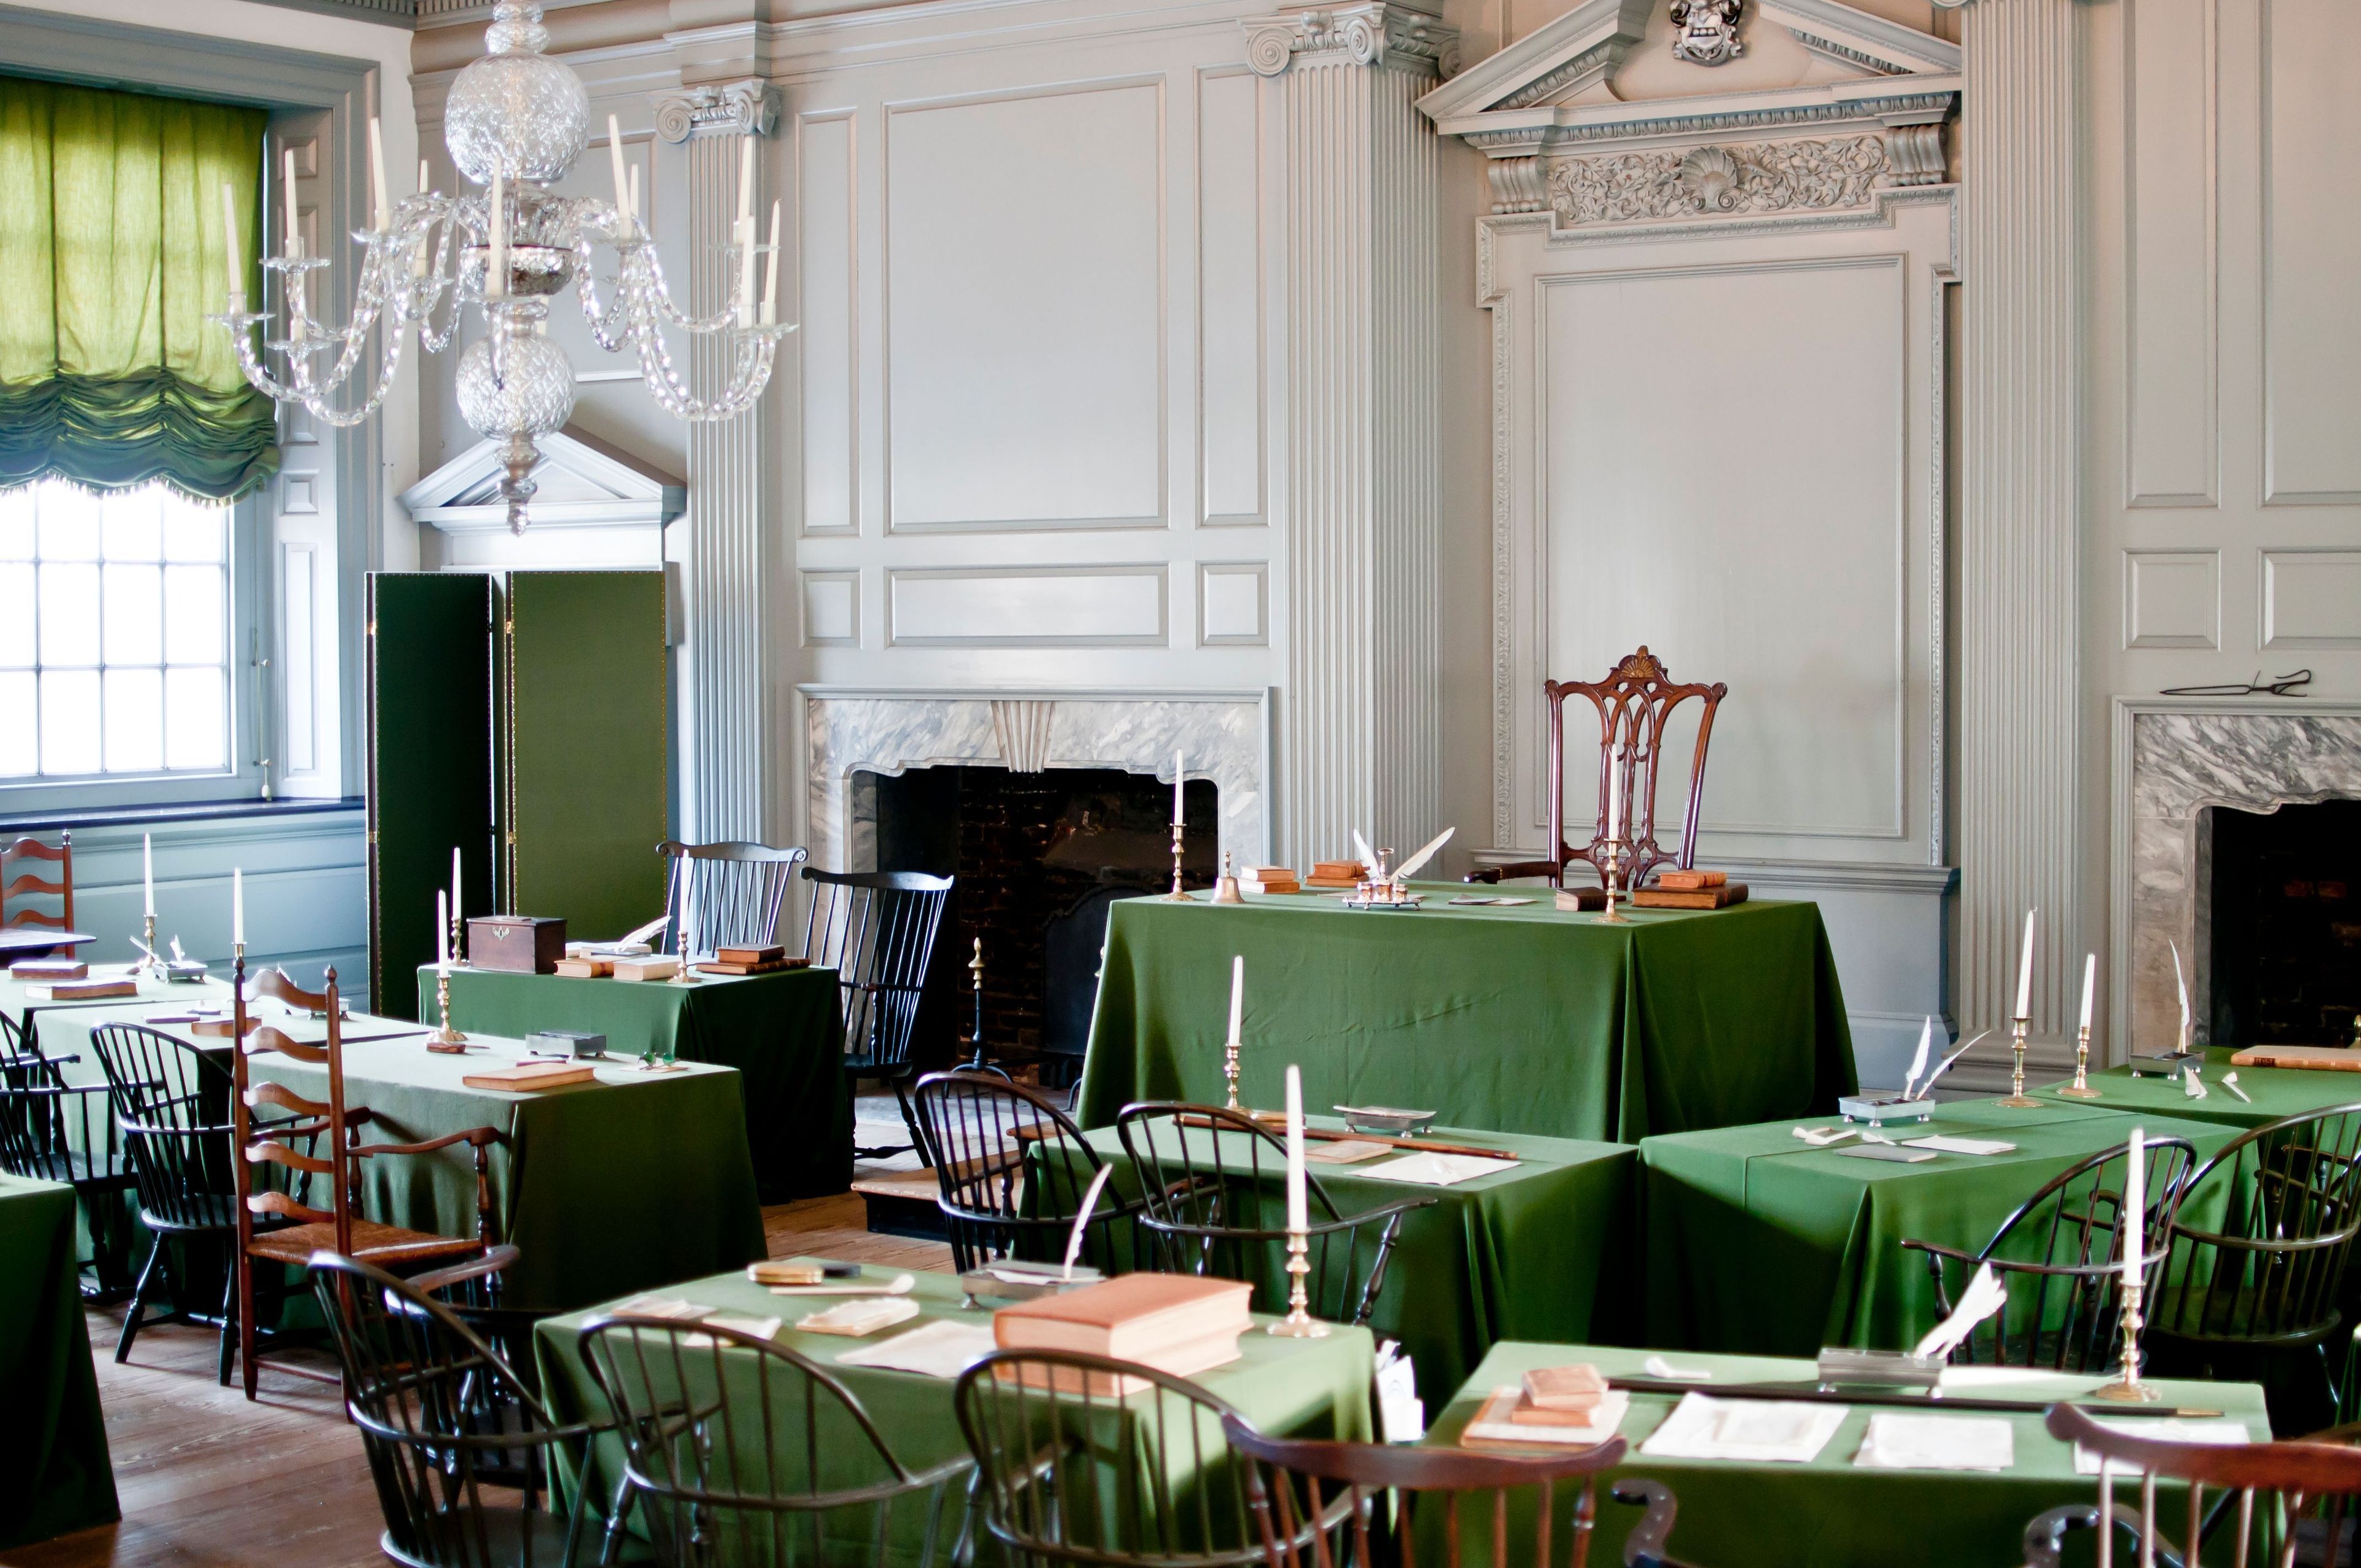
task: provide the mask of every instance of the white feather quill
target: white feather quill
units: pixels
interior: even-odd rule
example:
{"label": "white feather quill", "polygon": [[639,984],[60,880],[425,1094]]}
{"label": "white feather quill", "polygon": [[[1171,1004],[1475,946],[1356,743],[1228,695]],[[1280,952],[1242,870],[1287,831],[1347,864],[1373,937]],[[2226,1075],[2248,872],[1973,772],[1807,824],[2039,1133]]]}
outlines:
{"label": "white feather quill", "polygon": [[1378,866],[1377,857],[1359,829],[1356,828],[1353,832],[1353,843],[1366,876],[1375,877]]}
{"label": "white feather quill", "polygon": [[1398,882],[1406,882],[1442,849],[1452,837],[1456,828],[1446,828],[1444,831],[1392,872],[1393,878]]}
{"label": "white feather quill", "polygon": [[1927,1014],[1922,1027],[1922,1032],[1902,1089],[1902,1096],[1906,1101],[1912,1097],[1913,1091],[1920,1076],[1927,1069],[1932,1044],[1934,1019]]}
{"label": "white feather quill", "polygon": [[1985,1030],[1971,1037],[1946,1057],[1942,1061],[1918,1088],[1917,1094],[1922,1097],[1930,1092],[1936,1082],[1971,1047],[1992,1032]]}
{"label": "white feather quill", "polygon": [[2176,974],[2180,1018],[2178,1048],[2184,1051],[2191,1049],[2193,1037],[2193,1028],[2189,993],[2181,959],[2176,942],[2169,942],[2172,954]]}
{"label": "white feather quill", "polygon": [[1980,1266],[1955,1309],[1938,1326],[1920,1340],[1912,1354],[1921,1359],[1943,1359],[1968,1338],[1976,1326],[2006,1305],[2006,1291],[1988,1263]]}

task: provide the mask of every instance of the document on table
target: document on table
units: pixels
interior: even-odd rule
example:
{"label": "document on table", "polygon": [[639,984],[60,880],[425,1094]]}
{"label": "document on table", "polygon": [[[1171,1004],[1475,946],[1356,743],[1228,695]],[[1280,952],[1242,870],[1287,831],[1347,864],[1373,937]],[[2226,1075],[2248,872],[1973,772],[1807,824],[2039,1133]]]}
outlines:
{"label": "document on table", "polygon": [[1652,1458],[1720,1459],[1746,1462],[1807,1463],[1816,1458],[1845,1421],[1850,1407],[1831,1404],[1719,1399],[1700,1393],[1686,1394],[1669,1417],[1641,1446],[1640,1453]]}
{"label": "document on table", "polygon": [[1993,1156],[2015,1151],[2018,1146],[2004,1141],[1968,1138],[1942,1135],[1931,1135],[1902,1141],[1907,1146],[1938,1152],[1972,1156]]}
{"label": "document on table", "polygon": [[1861,1467],[1894,1469],[1998,1472],[2009,1470],[2014,1461],[2013,1428],[2006,1420],[1886,1412],[1872,1415],[1854,1463]]}
{"label": "document on table", "polygon": [[[2197,1420],[2175,1418],[2149,1418],[2132,1420],[2110,1420],[2094,1418],[2100,1425],[2111,1431],[2154,1441],[2207,1444],[2242,1444],[2250,1441],[2248,1425],[2236,1420]],[[2077,1445],[2075,1454],[2077,1475],[2097,1475],[2101,1469],[2101,1456]],[[2133,1473],[2127,1468],[2117,1473],[2121,1478],[2129,1478]]]}
{"label": "document on table", "polygon": [[1315,1142],[1307,1146],[1303,1158],[1310,1163],[1349,1164],[1386,1155],[1390,1152],[1389,1146],[1364,1140],[1348,1139],[1345,1140]]}
{"label": "document on table", "polygon": [[1444,1187],[1498,1172],[1516,1169],[1519,1162],[1513,1159],[1425,1152],[1419,1152],[1364,1168],[1356,1174],[1375,1179]]}
{"label": "document on table", "polygon": [[846,1352],[836,1358],[838,1364],[905,1371],[941,1378],[953,1378],[998,1347],[990,1323],[973,1324],[939,1318],[879,1343]]}

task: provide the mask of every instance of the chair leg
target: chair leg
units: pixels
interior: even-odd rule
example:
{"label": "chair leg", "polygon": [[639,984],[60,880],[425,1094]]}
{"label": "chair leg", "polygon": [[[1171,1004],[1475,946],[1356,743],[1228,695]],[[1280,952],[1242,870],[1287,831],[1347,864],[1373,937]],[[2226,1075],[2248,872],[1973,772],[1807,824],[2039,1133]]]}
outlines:
{"label": "chair leg", "polygon": [[913,1108],[906,1092],[906,1073],[892,1080],[901,1113],[914,1149],[921,1162],[922,1168],[932,1168],[926,1143],[919,1131]]}
{"label": "chair leg", "polygon": [[252,1261],[233,1240],[230,1264],[235,1288],[235,1313],[236,1321],[238,1352],[242,1365],[243,1387],[246,1398],[250,1402],[257,1398],[258,1372],[255,1358],[257,1335],[255,1323],[254,1282]]}
{"label": "chair leg", "polygon": [[157,1234],[149,1257],[140,1272],[116,1346],[114,1358],[118,1365],[126,1362],[139,1328],[155,1277],[169,1244],[161,1234]]}
{"label": "chair leg", "polygon": [[[230,1383],[234,1348],[237,1342],[234,1336],[236,1326],[245,1321],[246,1315],[238,1310],[235,1282],[236,1277],[234,1272],[232,1277],[225,1282],[223,1307],[223,1323],[219,1336],[217,1376],[219,1385],[226,1388]],[[249,1388],[248,1397],[253,1397]]]}

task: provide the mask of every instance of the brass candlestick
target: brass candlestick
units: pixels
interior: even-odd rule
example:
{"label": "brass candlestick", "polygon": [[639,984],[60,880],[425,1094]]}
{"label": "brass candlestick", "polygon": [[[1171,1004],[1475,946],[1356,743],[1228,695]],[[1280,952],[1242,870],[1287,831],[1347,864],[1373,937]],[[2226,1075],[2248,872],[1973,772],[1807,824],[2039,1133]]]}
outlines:
{"label": "brass candlestick", "polygon": [[678,966],[670,981],[676,985],[694,985],[701,982],[701,978],[692,972],[693,945],[690,933],[684,920],[681,926],[679,937],[680,950]]}
{"label": "brass candlestick", "polygon": [[153,973],[168,977],[166,966],[156,949],[156,919],[152,912],[144,916],[144,938],[140,944],[143,955],[139,962],[133,967],[132,973],[136,976]]}
{"label": "brass candlestick", "polygon": [[468,967],[463,946],[464,925],[461,917],[455,908],[449,922],[450,929],[449,949],[452,956],[450,967]]}
{"label": "brass candlestick", "polygon": [[1596,923],[1628,924],[1630,919],[1617,910],[1617,897],[1619,878],[1626,852],[1624,840],[1618,838],[1608,839],[1603,880],[1605,884],[1605,909],[1596,919]]}
{"label": "brass candlestick", "polygon": [[2056,1091],[2061,1096],[2081,1099],[2102,1098],[2101,1091],[2089,1086],[2087,1076],[2087,1066],[2090,1043],[2090,1026],[2082,1024],[2078,1030],[2077,1055],[2075,1075],[2071,1086]]}
{"label": "brass candlestick", "polygon": [[1289,1255],[1285,1268],[1291,1277],[1289,1310],[1282,1321],[1268,1325],[1268,1332],[1275,1336],[1303,1338],[1325,1337],[1330,1332],[1329,1325],[1312,1319],[1308,1312],[1308,1292],[1306,1281],[1311,1266],[1308,1260],[1308,1237],[1304,1231],[1290,1227],[1287,1243]]}
{"label": "brass candlestick", "polygon": [[1182,866],[1183,844],[1183,826],[1176,821],[1171,828],[1173,871],[1171,889],[1161,900],[1169,902],[1196,902],[1195,898],[1184,890]]}
{"label": "brass candlestick", "polygon": [[2010,1095],[1996,1102],[2000,1107],[2015,1109],[2037,1108],[2042,1103],[2027,1096],[2026,1092],[2026,1062],[2029,1020],[2021,1016],[2012,1021],[2012,1043],[2013,1058],[2012,1088]]}
{"label": "brass candlestick", "polygon": [[1243,1109],[1238,1094],[1240,1073],[1240,1042],[1233,1036],[1224,1045],[1224,1072],[1227,1093],[1225,1109],[1235,1112]]}
{"label": "brass candlestick", "polygon": [[[2122,1356],[2119,1378],[2093,1391],[2092,1398],[2103,1401],[2129,1403],[2153,1403],[2161,1399],[2161,1391],[2154,1386],[2142,1382],[2139,1376],[2139,1333],[2144,1325],[2142,1311],[2144,1278],[2128,1273],[2122,1287],[2123,1304],[2121,1310]],[[2144,1216],[2130,1216],[2131,1223],[2144,1224]]]}
{"label": "brass candlestick", "polygon": [[468,1037],[453,1026],[451,1016],[449,966],[438,967],[437,977],[437,1000],[441,1021],[441,1028],[429,1036],[429,1047],[460,1047],[468,1043]]}

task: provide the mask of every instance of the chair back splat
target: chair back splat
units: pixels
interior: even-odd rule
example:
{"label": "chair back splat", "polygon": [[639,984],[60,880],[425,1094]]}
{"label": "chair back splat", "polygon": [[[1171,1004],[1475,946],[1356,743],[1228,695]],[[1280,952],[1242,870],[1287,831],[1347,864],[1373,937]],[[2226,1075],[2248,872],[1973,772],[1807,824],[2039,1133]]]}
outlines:
{"label": "chair back splat", "polygon": [[784,1346],[729,1328],[620,1315],[596,1317],[580,1329],[581,1354],[616,1420],[624,1452],[624,1500],[669,1568],[784,1568],[789,1564],[925,1568],[951,1545],[942,1537],[957,1515],[945,1506],[951,1484],[972,1467],[963,1453],[920,1468],[899,1458],[855,1394],[824,1366]]}
{"label": "chair back splat", "polygon": [[954,879],[917,872],[830,872],[806,865],[799,874],[809,885],[802,952],[814,967],[834,968],[839,975],[847,1074],[857,1082],[886,1082],[893,1086],[912,1141],[908,1145],[855,1148],[856,1158],[882,1158],[924,1147],[907,1096],[915,1033],[933,948]]}
{"label": "chair back splat", "polygon": [[[690,957],[683,944],[692,930],[700,950],[709,952],[721,946],[763,947],[777,941],[778,921],[796,868],[808,858],[803,848],[777,848],[744,841],[724,841],[697,845],[667,840],[655,846],[657,853],[670,860],[665,909],[675,917],[671,944],[686,964]],[[680,912],[687,909],[690,932],[679,929]]]}
{"label": "chair back splat", "polygon": [[71,1085],[63,1079],[60,1060],[49,1059],[26,1039],[12,1018],[0,1012],[0,1169],[13,1175],[69,1184],[74,1189],[93,1242],[93,1260],[104,1294],[123,1294],[124,1241],[119,1196],[134,1188],[135,1178],[103,1084]]}
{"label": "chair back splat", "polygon": [[[955,1071],[929,1074],[918,1081],[913,1097],[925,1153],[939,1179],[939,1206],[947,1218],[955,1265],[962,1271],[1005,1257],[1052,1262],[1060,1257],[1075,1215],[1104,1162],[1076,1125],[1049,1098],[995,1074]],[[1141,1266],[1137,1203],[1115,1192],[1112,1180],[1095,1200],[1079,1260],[1109,1275]]]}
{"label": "chair back splat", "polygon": [[[2007,1365],[2077,1373],[2104,1371],[2117,1362],[2124,1233],[2128,1218],[2122,1211],[2129,1156],[2128,1144],[2092,1155],[2049,1180],[2004,1220],[1989,1244],[1973,1253],[1916,1238],[1904,1238],[1902,1246],[1926,1254],[1939,1313],[1949,1316],[1957,1295],[1979,1266],[1988,1264],[2008,1293],[2008,1306],[1987,1320],[1951,1354],[1953,1362]],[[2194,1162],[2193,1146],[2181,1138],[2144,1140],[2145,1213],[2141,1220],[2146,1299],[2152,1300],[2165,1267],[2168,1239]]]}
{"label": "chair back splat", "polygon": [[[0,847],[0,927],[27,926],[71,932],[74,923],[74,891],[71,831],[66,831],[56,848],[30,837],[22,837]],[[57,900],[59,907],[55,913],[27,905],[25,900],[38,897]],[[55,876],[43,875],[38,867],[42,864],[57,866]],[[32,869],[23,869],[27,861],[38,863]]]}
{"label": "chair back splat", "polygon": [[[1291,1278],[1285,1273],[1284,1143],[1250,1115],[1213,1106],[1169,1102],[1128,1104],[1117,1116],[1117,1129],[1130,1162],[1140,1174],[1143,1208],[1162,1269],[1249,1282],[1257,1310],[1286,1311]],[[1367,1323],[1381,1290],[1405,1214],[1438,1202],[1433,1196],[1408,1199],[1358,1214],[1343,1214],[1316,1177],[1307,1172],[1308,1309],[1315,1318],[1354,1324]]]}

